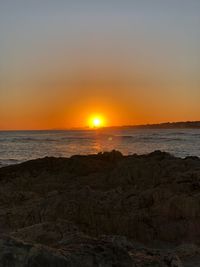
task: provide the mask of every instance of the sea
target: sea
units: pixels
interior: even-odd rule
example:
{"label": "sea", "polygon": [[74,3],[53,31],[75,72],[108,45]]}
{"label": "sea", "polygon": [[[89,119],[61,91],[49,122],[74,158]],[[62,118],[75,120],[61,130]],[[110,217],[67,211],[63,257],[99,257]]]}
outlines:
{"label": "sea", "polygon": [[68,157],[79,154],[85,155],[97,153],[105,151],[117,150],[121,151],[124,155],[139,154],[146,154],[158,150],[165,151],[182,158],[189,156],[196,156],[200,157],[200,129],[133,129],[116,129],[80,130],[30,131],[0,131],[0,167],[23,162],[29,160],[48,156],[61,157]]}

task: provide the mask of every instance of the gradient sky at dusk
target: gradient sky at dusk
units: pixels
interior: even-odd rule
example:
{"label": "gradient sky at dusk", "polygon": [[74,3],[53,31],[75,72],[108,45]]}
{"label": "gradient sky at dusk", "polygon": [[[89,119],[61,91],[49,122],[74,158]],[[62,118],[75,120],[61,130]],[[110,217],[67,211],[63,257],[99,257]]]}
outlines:
{"label": "gradient sky at dusk", "polygon": [[0,4],[0,129],[36,129],[59,128],[86,126],[88,117],[92,114],[100,114],[105,117],[108,125],[116,125],[154,123],[168,121],[200,120],[200,0],[105,0],[99,1],[69,0],[32,0],[28,1],[2,0]]}

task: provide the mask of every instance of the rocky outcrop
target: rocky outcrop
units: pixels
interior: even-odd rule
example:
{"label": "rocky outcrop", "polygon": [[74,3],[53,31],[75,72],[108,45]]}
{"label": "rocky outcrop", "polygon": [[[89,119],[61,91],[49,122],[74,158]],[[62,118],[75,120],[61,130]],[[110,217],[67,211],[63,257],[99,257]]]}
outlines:
{"label": "rocky outcrop", "polygon": [[128,241],[123,237],[117,237],[115,236],[107,238],[104,237],[100,238],[93,238],[82,235],[76,235],[70,238],[64,239],[58,243],[54,243],[54,247],[46,246],[36,243],[28,243],[21,240],[6,236],[0,236],[0,266],[3,267],[39,267],[37,266],[46,267],[100,267],[98,266],[107,267],[143,267],[150,266],[154,267],[158,266],[163,267],[181,267],[183,266],[178,256],[171,252],[165,252],[153,249],[149,249],[135,244]]}
{"label": "rocky outcrop", "polygon": [[31,267],[39,267],[37,266],[46,267],[96,267],[103,266],[110,267],[114,266],[129,267],[135,266],[132,260],[127,251],[123,250],[123,249],[113,245],[112,243],[108,243],[95,239],[87,239],[83,244],[78,240],[66,245],[63,240],[62,245],[55,248],[45,246],[38,244],[24,243],[23,241],[11,238],[12,237],[4,237],[0,239],[0,267],[11,267],[15,266],[24,267],[30,266]]}
{"label": "rocky outcrop", "polygon": [[[95,155],[83,156],[74,156],[70,158],[47,158],[30,161],[19,165],[0,168],[0,233],[4,234],[1,240],[1,251],[7,251],[9,246],[14,256],[16,250],[24,255],[26,259],[13,265],[6,266],[38,266],[36,265],[25,265],[32,252],[47,255],[51,254],[62,263],[54,266],[79,266],[66,261],[65,253],[75,258],[80,266],[147,266],[141,265],[152,261],[153,266],[181,266],[179,258],[185,261],[187,257],[180,254],[180,244],[192,244],[198,247],[200,242],[200,160],[194,156],[183,159],[176,158],[164,152],[156,151],[147,155],[136,155],[124,156],[119,152],[113,151]],[[136,249],[135,242],[142,243],[146,246],[172,248],[178,246],[179,248],[169,252],[165,251],[148,249]],[[75,253],[79,253],[84,256],[84,260],[80,257]],[[97,258],[101,250],[104,256]],[[1,255],[0,264],[3,260],[5,256]],[[84,261],[91,265],[83,265]],[[194,257],[198,257],[197,251]],[[90,263],[85,260],[87,258]]]}

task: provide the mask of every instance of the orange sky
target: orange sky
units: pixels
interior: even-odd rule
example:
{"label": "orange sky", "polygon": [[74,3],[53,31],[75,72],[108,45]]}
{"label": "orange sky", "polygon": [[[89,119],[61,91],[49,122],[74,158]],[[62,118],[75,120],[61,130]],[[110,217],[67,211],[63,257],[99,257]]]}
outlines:
{"label": "orange sky", "polygon": [[0,25],[1,29],[0,66],[0,130],[21,129],[44,129],[82,127],[88,126],[88,118],[94,114],[99,114],[104,117],[106,126],[154,123],[174,121],[200,120],[200,110],[199,106],[200,92],[199,66],[200,58],[200,19],[199,15],[200,5],[194,0],[188,1],[184,6],[180,0],[170,1],[166,4],[154,0],[150,6],[148,1],[122,1],[123,4],[114,5],[114,1],[110,0],[97,3],[84,3],[79,0],[70,2],[58,1],[47,6],[37,2],[27,3],[27,6],[7,3],[0,3]]}

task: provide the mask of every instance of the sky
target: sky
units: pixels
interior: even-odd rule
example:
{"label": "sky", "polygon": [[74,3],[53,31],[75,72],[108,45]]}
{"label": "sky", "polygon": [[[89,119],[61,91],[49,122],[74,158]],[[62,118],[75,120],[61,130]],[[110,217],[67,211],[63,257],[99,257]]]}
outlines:
{"label": "sky", "polygon": [[200,0],[103,0],[99,1],[91,0],[0,0],[0,130],[23,129],[46,129],[84,127],[88,125],[88,118],[92,116],[103,116],[106,126],[115,125],[124,125],[194,120],[200,120],[200,109],[199,105],[200,93]]}

